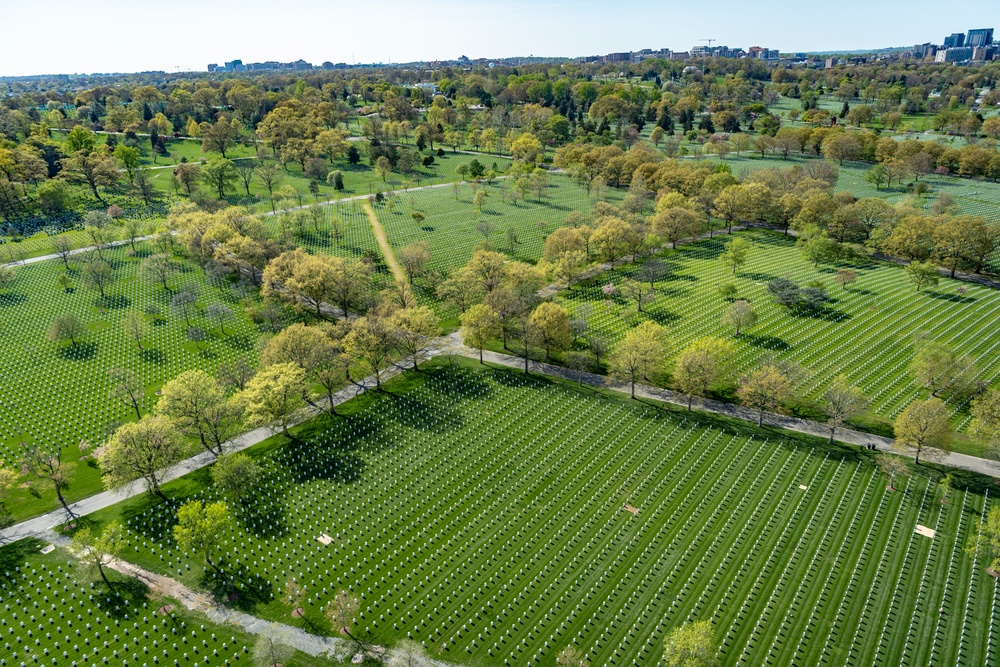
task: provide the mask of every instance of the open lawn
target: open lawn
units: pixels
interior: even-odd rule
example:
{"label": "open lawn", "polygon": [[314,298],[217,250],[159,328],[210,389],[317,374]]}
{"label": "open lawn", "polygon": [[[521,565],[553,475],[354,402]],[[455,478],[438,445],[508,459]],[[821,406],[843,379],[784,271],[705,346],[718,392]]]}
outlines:
{"label": "open lawn", "polygon": [[[432,372],[397,379],[387,394],[363,396],[347,418],[318,420],[299,432],[299,439],[262,456],[266,479],[253,504],[236,510],[238,527],[225,538],[222,576],[236,585],[239,603],[259,615],[330,633],[322,612],[336,591],[347,587],[361,597],[361,613],[351,633],[384,644],[412,636],[441,659],[471,665],[553,665],[556,653],[569,644],[584,650],[592,665],[656,664],[666,632],[689,620],[711,620],[723,665],[990,664],[997,659],[996,581],[962,551],[966,538],[994,501],[972,476],[959,475],[945,505],[933,469],[897,481],[898,490],[890,492],[863,450],[827,446],[807,438],[782,440],[767,432],[676,413],[503,370],[478,371],[473,361],[440,361]],[[130,559],[193,585],[217,586],[202,562],[178,552],[169,537],[175,508],[186,499],[217,499],[214,488],[187,482],[185,494],[164,505],[140,498],[95,518],[123,517],[131,533]],[[294,618],[278,598],[292,576],[307,590],[304,618]],[[914,531],[920,524],[937,532],[932,539]]]}
{"label": "open lawn", "polygon": [[[187,340],[188,323],[183,313],[170,309],[171,293],[140,273],[141,256],[130,256],[127,246],[103,251],[116,276],[113,284],[106,288],[107,300],[81,284],[80,259],[71,260],[68,275],[75,290],[66,293],[56,280],[66,269],[56,260],[16,267],[16,282],[0,294],[0,343],[5,351],[0,360],[3,390],[0,396],[0,463],[17,468],[21,441],[62,449],[64,459],[75,460],[82,455],[78,443],[102,444],[116,424],[136,417],[134,410],[110,396],[109,368],[126,368],[136,373],[145,386],[144,412],[152,408],[161,385],[186,370],[200,368],[215,376],[220,366],[244,355],[255,365],[258,329],[243,312],[237,293],[228,283],[210,286],[200,268],[186,261],[174,259],[178,272],[168,283],[173,290],[193,283],[200,299],[189,315],[190,325],[205,330],[207,338],[199,344]],[[86,332],[75,344],[46,341],[46,333],[54,317],[73,312],[86,326]],[[26,517],[54,507],[55,499],[50,486],[41,486],[40,498],[18,490],[9,505],[16,517]],[[73,499],[88,496],[101,488],[99,473],[92,458],[79,464],[66,497]],[[121,325],[128,312],[144,313],[149,305],[160,306],[161,318],[146,315],[150,331],[140,350]],[[215,301],[231,307],[234,316],[224,323],[225,334],[216,321],[208,322],[202,309]],[[139,255],[152,251],[146,244],[138,245]],[[248,292],[249,304],[256,300],[255,292]]]}
{"label": "open lawn", "polygon": [[[850,267],[859,274],[857,281],[844,290],[833,281],[834,266],[813,267],[794,246],[794,239],[775,232],[759,230],[741,234],[753,243],[746,265],[735,274],[718,259],[728,236],[689,245],[663,255],[670,273],[657,287],[655,298],[638,313],[634,303],[617,297],[610,301],[601,288],[635,274],[635,265],[603,274],[587,284],[561,293],[559,299],[573,314],[588,318],[591,334],[601,334],[616,342],[632,326],[647,317],[668,326],[675,355],[695,338],[708,335],[723,336],[732,335],[720,322],[728,303],[716,292],[721,285],[734,283],[740,299],[747,299],[759,315],[758,324],[735,341],[740,349],[739,370],[746,371],[768,351],[798,362],[812,373],[801,397],[817,400],[838,374],[844,374],[872,400],[872,411],[878,420],[892,420],[908,403],[921,395],[907,370],[913,355],[913,335],[920,331],[974,359],[984,383],[995,387],[1000,373],[1000,334],[1000,292],[983,287],[942,278],[940,285],[917,292],[900,265],[872,264]],[[785,276],[802,285],[819,279],[833,300],[824,311],[812,315],[792,313],[772,302],[765,283]],[[969,421],[967,400],[952,398],[947,401],[956,427],[964,428]],[[964,295],[956,292],[960,286],[968,290]]]}
{"label": "open lawn", "polygon": [[[478,188],[488,193],[482,212],[477,212],[473,202],[474,187],[466,183],[454,188],[439,188],[409,193],[399,192],[391,209],[385,205],[378,207],[378,213],[392,246],[397,249],[417,241],[425,241],[430,245],[431,257],[430,268],[448,273],[466,264],[479,244],[486,240],[496,249],[509,252],[514,260],[535,263],[541,258],[545,239],[550,232],[563,225],[568,214],[576,210],[588,215],[595,201],[588,198],[585,189],[572,183],[568,177],[554,172],[549,175],[549,185],[544,199],[540,202],[532,192],[515,204],[505,200],[504,191],[513,187],[510,180],[498,180],[491,186],[479,184]],[[605,194],[610,203],[620,202],[622,193],[608,188]],[[516,242],[512,252],[506,234],[511,228],[515,232]],[[421,213],[426,217],[418,223],[412,216],[413,211]],[[485,223],[489,228],[476,229]]]}

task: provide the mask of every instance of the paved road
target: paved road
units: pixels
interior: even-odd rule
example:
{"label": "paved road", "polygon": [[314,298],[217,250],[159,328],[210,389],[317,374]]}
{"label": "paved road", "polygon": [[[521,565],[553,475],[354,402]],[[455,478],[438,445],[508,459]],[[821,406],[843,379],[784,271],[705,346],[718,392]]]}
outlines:
{"label": "paved road", "polygon": [[[934,451],[930,455],[923,453],[922,458],[932,459],[944,465],[968,470],[991,477],[1000,477],[1000,463],[986,459],[958,453],[946,453]],[[829,438],[830,428],[822,423],[770,412],[764,412],[764,425],[824,438]],[[697,399],[693,400],[693,407],[701,411],[709,412],[757,424],[758,411],[743,406],[711,399]],[[865,447],[871,446],[880,451],[893,451],[893,439],[850,429],[838,428],[834,438],[839,442]],[[665,389],[637,384],[635,390],[636,396],[686,407],[688,399],[685,395]],[[581,374],[566,368],[541,362],[533,361],[528,364],[531,371],[576,382],[580,382]],[[591,373],[582,373],[582,384],[605,388],[628,395],[631,388],[626,384],[615,384],[604,376]],[[448,336],[449,344],[442,348],[443,352],[460,355],[478,360],[480,351],[464,346],[459,331]],[[484,350],[483,361],[511,368],[524,369],[524,358]]]}

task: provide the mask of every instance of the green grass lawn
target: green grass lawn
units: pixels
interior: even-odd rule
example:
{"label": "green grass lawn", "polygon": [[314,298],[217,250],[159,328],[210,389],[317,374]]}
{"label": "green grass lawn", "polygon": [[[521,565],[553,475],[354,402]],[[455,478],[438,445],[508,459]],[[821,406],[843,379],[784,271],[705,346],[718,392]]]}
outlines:
{"label": "green grass lawn", "polygon": [[[239,598],[258,615],[330,633],[321,611],[338,589],[349,588],[363,599],[354,632],[380,644],[413,637],[443,660],[472,665],[553,665],[555,654],[569,644],[583,649],[592,665],[655,664],[667,631],[690,620],[711,620],[723,664],[988,664],[995,660],[993,603],[998,584],[962,552],[969,532],[992,504],[978,478],[960,473],[947,504],[940,503],[936,472],[926,467],[891,493],[866,452],[640,403],[502,370],[478,371],[474,361],[438,361],[423,374],[408,374],[387,387],[391,395],[365,395],[342,420],[324,418],[305,427],[294,442],[257,453],[268,474],[252,510],[237,509],[237,528],[225,538],[224,572],[239,586],[252,587],[260,602]],[[157,505],[142,497],[95,517],[100,523],[118,515],[128,522],[136,562],[194,585],[213,586],[203,564],[178,552],[169,538],[175,506],[187,499],[215,500],[204,471],[170,488],[174,501]],[[291,576],[308,590],[305,618],[295,620],[277,598]],[[918,523],[937,531],[934,540],[913,532]]]}
{"label": "green grass lawn", "polygon": [[[4,378],[0,404],[0,464],[16,467],[21,442],[36,442],[48,447],[62,448],[64,457],[75,461],[81,454],[77,444],[85,441],[96,447],[101,444],[116,424],[135,417],[134,411],[108,395],[112,385],[106,372],[113,367],[127,368],[137,373],[145,385],[144,411],[152,409],[159,386],[186,370],[199,368],[216,376],[220,365],[244,354],[251,363],[256,363],[257,327],[246,317],[234,291],[227,286],[209,286],[201,269],[181,259],[174,260],[181,272],[170,281],[173,289],[192,282],[199,292],[198,309],[191,314],[191,325],[203,328],[209,337],[199,347],[186,339],[187,325],[183,314],[169,310],[170,294],[140,275],[140,256],[129,256],[127,246],[104,251],[116,274],[116,281],[107,291],[109,302],[100,303],[98,293],[81,285],[78,261],[71,261],[70,277],[76,289],[71,294],[61,290],[56,278],[66,270],[58,259],[16,268],[16,283],[0,295],[0,342],[6,352],[0,356],[0,377]],[[141,351],[120,325],[128,312],[143,312],[148,304],[159,304],[164,316],[161,324],[152,323]],[[46,341],[46,333],[53,318],[66,313],[74,313],[87,325],[87,332],[77,346]],[[9,505],[17,518],[29,516],[56,506],[53,492],[43,486],[40,498],[19,490]],[[101,489],[99,473],[92,458],[80,463],[67,497],[74,499],[85,497]],[[225,324],[225,335],[216,323],[206,321],[201,309],[216,301],[229,305],[236,316]]]}
{"label": "green grass lawn", "polygon": [[[502,188],[511,188],[510,181],[496,181],[493,186],[480,185],[488,194],[483,210],[477,213],[473,203],[473,188],[468,184],[460,185],[456,196],[454,188],[439,188],[410,193],[400,193],[391,210],[385,206],[379,207],[378,214],[392,246],[397,249],[416,241],[427,241],[431,250],[430,267],[447,273],[466,264],[479,244],[487,239],[495,249],[509,251],[506,236],[508,229],[513,229],[517,237],[517,244],[511,253],[513,259],[534,264],[541,258],[545,239],[550,232],[563,225],[566,217],[572,210],[588,214],[595,201],[587,198],[585,189],[572,183],[567,176],[551,174],[546,197],[540,203],[533,194],[515,204],[505,201]],[[605,198],[612,203],[620,202],[622,193],[608,188]],[[477,224],[488,222],[491,228],[488,238],[477,229]],[[427,216],[419,224],[411,217],[414,210]]]}
{"label": "green grass lawn", "polygon": [[[114,592],[85,572],[61,549],[43,556],[39,551],[43,544],[33,539],[0,548],[0,588],[3,604],[0,608],[0,641],[5,645],[0,654],[0,665],[8,666],[34,664],[71,665],[118,665],[181,664],[206,667],[252,665],[255,638],[235,626],[217,624],[171,600],[146,597],[147,591],[143,585],[110,572]],[[288,664],[298,667],[331,663],[297,653]],[[157,613],[165,605],[172,607],[169,614]]]}
{"label": "green grass lawn", "polygon": [[[583,286],[561,293],[559,299],[574,315],[587,317],[591,334],[600,334],[616,342],[637,322],[649,318],[668,326],[674,355],[698,337],[731,335],[720,323],[728,303],[717,294],[719,286],[732,282],[738,289],[738,298],[750,300],[759,317],[757,325],[736,341],[740,351],[739,366],[745,372],[767,351],[798,362],[812,373],[801,398],[817,400],[838,374],[844,374],[870,398],[875,419],[890,421],[911,401],[921,396],[907,370],[913,356],[913,333],[924,332],[974,359],[986,384],[996,387],[1000,361],[996,351],[1000,343],[1000,292],[967,283],[943,279],[939,285],[917,293],[900,265],[872,264],[852,267],[859,275],[858,281],[844,291],[833,280],[834,266],[813,267],[794,246],[794,239],[771,231],[754,231],[743,234],[753,244],[747,265],[734,275],[718,258],[728,237],[724,236],[682,247],[663,256],[671,272],[658,286],[654,300],[637,314],[634,303],[618,298],[609,301],[601,287],[609,283],[618,284],[638,268],[632,265],[598,277]],[[814,280],[821,281],[834,301],[824,313],[814,316],[796,315],[773,303],[765,288],[768,281],[786,276],[802,285]],[[969,421],[967,401],[948,399],[955,426],[963,429]],[[960,285],[969,290],[963,296],[955,292]]]}

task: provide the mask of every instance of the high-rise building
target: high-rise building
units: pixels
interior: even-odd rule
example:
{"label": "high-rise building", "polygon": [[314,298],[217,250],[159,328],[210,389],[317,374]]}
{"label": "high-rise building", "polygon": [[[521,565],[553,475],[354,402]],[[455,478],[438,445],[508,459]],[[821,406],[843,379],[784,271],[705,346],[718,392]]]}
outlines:
{"label": "high-rise building", "polygon": [[956,48],[964,46],[965,40],[965,33],[954,33],[944,39],[943,46],[945,48]]}
{"label": "high-rise building", "polygon": [[969,29],[965,45],[971,48],[991,46],[993,41],[993,28]]}

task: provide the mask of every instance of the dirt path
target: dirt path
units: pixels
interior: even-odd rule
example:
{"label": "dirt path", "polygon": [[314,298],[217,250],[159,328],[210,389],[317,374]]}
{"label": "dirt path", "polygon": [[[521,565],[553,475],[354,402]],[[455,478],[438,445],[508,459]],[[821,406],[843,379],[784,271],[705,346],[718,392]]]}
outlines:
{"label": "dirt path", "polygon": [[361,205],[367,215],[378,244],[386,263],[396,280],[406,284],[406,275],[398,261],[392,248],[388,241],[386,233],[374,210],[371,205],[367,200],[363,200]]}

